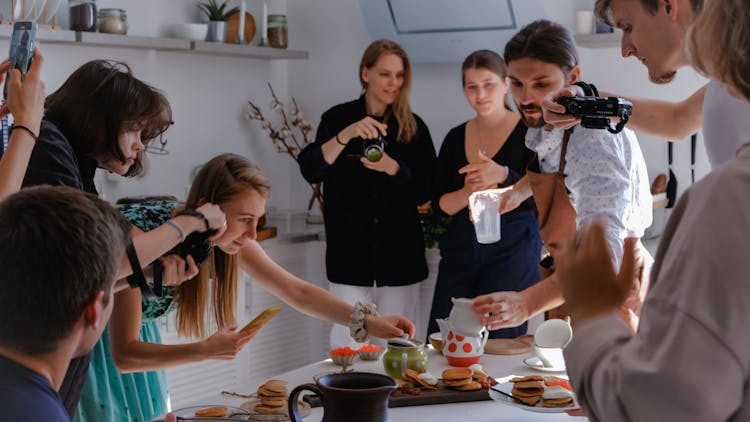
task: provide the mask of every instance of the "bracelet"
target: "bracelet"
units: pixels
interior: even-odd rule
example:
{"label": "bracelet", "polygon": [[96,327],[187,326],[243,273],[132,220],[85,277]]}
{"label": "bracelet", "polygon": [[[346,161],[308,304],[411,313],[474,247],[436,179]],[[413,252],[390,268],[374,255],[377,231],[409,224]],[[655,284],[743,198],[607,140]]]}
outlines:
{"label": "bracelet", "polygon": [[170,219],[164,223],[170,226],[177,230],[180,236],[180,243],[182,243],[185,239],[185,232],[183,228],[176,222]]}
{"label": "bracelet", "polygon": [[201,219],[202,219],[205,224],[205,231],[207,231],[211,229],[210,225],[208,220],[203,213],[194,209],[184,209],[176,214],[176,216],[180,216],[183,215],[195,217]]}
{"label": "bracelet", "polygon": [[9,133],[13,133],[11,132],[16,129],[21,129],[27,132],[33,138],[35,143],[38,139],[38,136],[29,128],[25,126],[21,125],[17,125],[13,124],[9,129]]}
{"label": "bracelet", "polygon": [[340,138],[339,140],[339,136],[338,132],[335,136],[335,138],[338,144],[343,145],[341,146],[345,146],[348,144],[341,142]]}
{"label": "bracelet", "polygon": [[349,323],[350,334],[353,339],[359,343],[365,342],[368,338],[367,328],[365,326],[365,319],[366,315],[378,316],[375,304],[367,304],[360,302],[356,302],[353,308]]}

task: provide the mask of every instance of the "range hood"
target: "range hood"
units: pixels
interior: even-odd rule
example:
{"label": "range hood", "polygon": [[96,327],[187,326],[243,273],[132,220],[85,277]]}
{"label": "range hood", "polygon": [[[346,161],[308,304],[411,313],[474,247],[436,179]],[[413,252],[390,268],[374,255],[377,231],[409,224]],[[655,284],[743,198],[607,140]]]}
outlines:
{"label": "range hood", "polygon": [[480,49],[488,49],[501,53],[506,43],[520,28],[544,15],[543,0],[359,0],[364,19],[372,40],[386,38],[397,42],[406,50],[412,62],[461,62],[471,52]]}

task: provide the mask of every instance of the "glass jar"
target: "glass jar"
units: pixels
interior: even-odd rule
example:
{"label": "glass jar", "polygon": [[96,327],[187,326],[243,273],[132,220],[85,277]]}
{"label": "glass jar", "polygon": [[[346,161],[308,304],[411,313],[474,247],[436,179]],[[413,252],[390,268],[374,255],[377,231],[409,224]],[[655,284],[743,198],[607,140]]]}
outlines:
{"label": "glass jar", "polygon": [[95,32],[97,28],[97,12],[96,5],[94,0],[69,0],[69,17],[70,29],[74,31]]}
{"label": "glass jar", "polygon": [[288,33],[286,15],[276,14],[268,15],[267,36],[270,47],[277,48],[286,49],[288,44]]}
{"label": "glass jar", "polygon": [[98,13],[98,31],[102,33],[119,34],[126,34],[128,29],[127,20],[127,15],[125,10],[116,8],[103,8]]}

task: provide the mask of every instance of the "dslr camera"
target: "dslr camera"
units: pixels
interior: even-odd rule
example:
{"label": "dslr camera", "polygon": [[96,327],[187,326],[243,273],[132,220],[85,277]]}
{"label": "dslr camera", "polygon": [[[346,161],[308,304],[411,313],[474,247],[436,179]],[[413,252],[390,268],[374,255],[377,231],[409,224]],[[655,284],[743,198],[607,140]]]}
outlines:
{"label": "dslr camera", "polygon": [[[581,116],[581,124],[583,127],[596,129],[606,129],[613,133],[619,133],[627,122],[632,113],[632,104],[630,101],[616,97],[599,97],[595,96],[573,97],[567,97],[563,96],[554,101],[566,108],[565,114]],[[610,127],[610,117],[616,117],[620,119],[615,128]]]}
{"label": "dslr camera", "polygon": [[376,162],[381,159],[386,145],[386,141],[380,133],[376,139],[363,139],[363,154],[368,160],[372,162]]}

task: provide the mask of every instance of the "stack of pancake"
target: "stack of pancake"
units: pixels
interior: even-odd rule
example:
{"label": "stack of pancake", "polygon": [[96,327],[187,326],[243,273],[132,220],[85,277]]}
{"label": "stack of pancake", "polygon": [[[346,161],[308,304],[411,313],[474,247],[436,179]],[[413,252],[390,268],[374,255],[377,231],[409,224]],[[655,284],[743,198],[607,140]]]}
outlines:
{"label": "stack of pancake", "polygon": [[269,380],[258,388],[257,395],[260,401],[254,408],[255,412],[266,414],[288,414],[287,404],[288,400],[287,382],[279,380]]}
{"label": "stack of pancake", "polygon": [[551,378],[545,379],[541,376],[531,375],[533,376],[516,377],[510,380],[514,385],[511,394],[517,399],[523,403],[530,406],[535,406],[541,402],[541,407],[556,408],[571,407],[574,403],[572,392],[558,385],[550,385],[555,379]]}
{"label": "stack of pancake", "polygon": [[450,368],[443,371],[442,376],[442,383],[447,387],[462,391],[474,391],[482,389],[482,384],[474,379],[474,371],[469,368]]}
{"label": "stack of pancake", "polygon": [[542,400],[542,396],[545,388],[543,383],[543,379],[541,376],[531,375],[533,376],[516,377],[509,380],[514,383],[514,386],[511,393],[514,397],[523,403],[530,406],[534,406]]}

